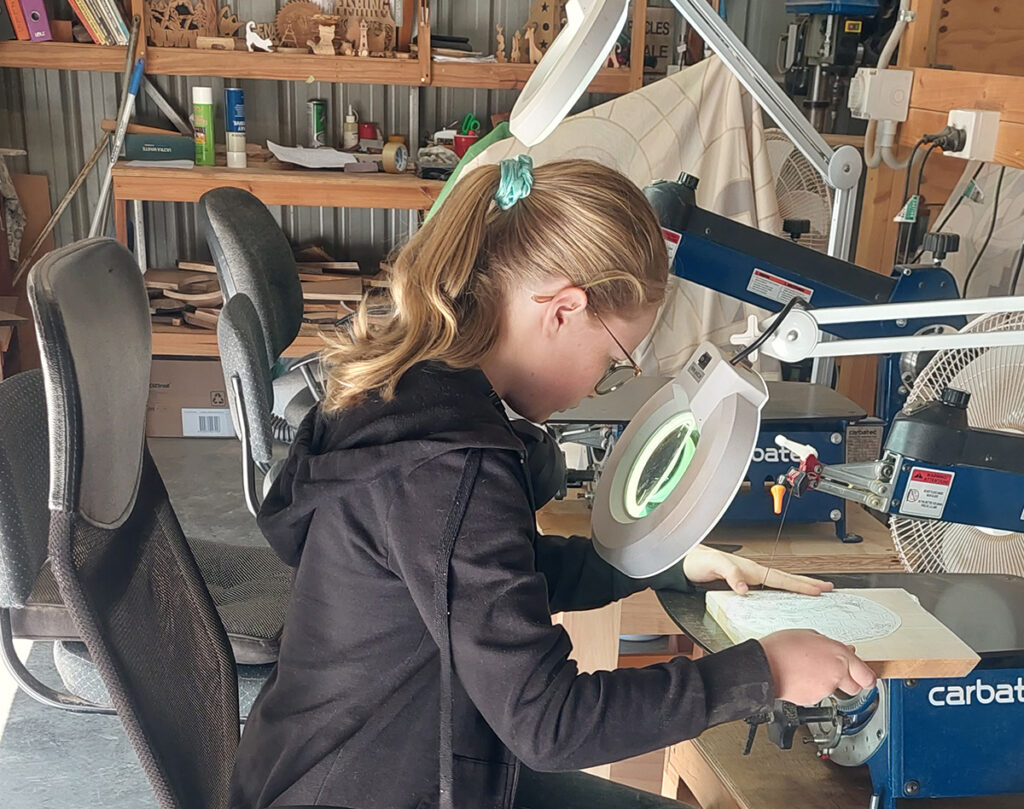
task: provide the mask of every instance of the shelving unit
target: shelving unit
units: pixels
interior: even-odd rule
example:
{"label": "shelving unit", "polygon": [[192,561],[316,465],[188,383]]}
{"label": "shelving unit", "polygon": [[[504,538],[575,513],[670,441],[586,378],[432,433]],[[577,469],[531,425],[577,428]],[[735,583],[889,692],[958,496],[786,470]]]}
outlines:
{"label": "shelving unit", "polygon": [[[245,51],[222,51],[140,45],[139,54],[146,54],[146,74],[344,83],[507,90],[521,90],[532,73],[535,65],[518,63],[434,62],[426,58],[382,59],[305,54],[252,53]],[[77,43],[0,41],[0,67],[109,72],[124,71],[126,55],[124,47]],[[642,66],[646,17],[646,1],[634,2],[630,68],[601,68],[589,88],[589,92],[621,94],[642,86]],[[429,38],[429,26],[424,24],[419,32],[423,41]]]}
{"label": "shelving unit", "polygon": [[[127,238],[127,200],[195,202],[207,191],[224,185],[246,189],[269,205],[312,206],[409,210],[413,211],[430,209],[444,183],[420,179],[414,175],[348,174],[337,171],[312,171],[273,164],[241,170],[212,167],[181,169],[122,166],[114,167],[112,182],[116,236],[123,244]],[[522,63],[433,62],[427,49],[408,59],[390,59],[206,50],[149,46],[142,37],[135,54],[146,56],[146,74],[268,80],[519,91],[527,82],[536,66]],[[76,43],[0,41],[0,67],[122,73],[126,62],[126,47]],[[633,35],[630,45],[630,68],[601,68],[589,88],[589,92],[622,95],[642,86],[646,0],[634,0],[632,14]],[[153,333],[154,355],[218,356],[215,332],[157,325]],[[317,348],[320,340],[314,335],[300,336],[288,352],[299,356]],[[418,42],[430,42],[429,14],[419,16]],[[402,0],[406,20],[414,20],[414,0]],[[407,46],[413,27],[411,23],[400,30],[400,45]],[[141,0],[131,0],[132,9],[141,14]]]}

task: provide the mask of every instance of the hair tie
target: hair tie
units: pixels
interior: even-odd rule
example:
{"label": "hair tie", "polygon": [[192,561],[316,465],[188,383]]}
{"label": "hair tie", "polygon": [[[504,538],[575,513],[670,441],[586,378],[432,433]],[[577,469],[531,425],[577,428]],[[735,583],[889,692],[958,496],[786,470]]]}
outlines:
{"label": "hair tie", "polygon": [[529,155],[522,154],[514,158],[500,160],[500,180],[499,187],[494,197],[495,201],[503,211],[512,207],[515,203],[529,195],[533,184],[533,176],[532,172],[533,162]]}

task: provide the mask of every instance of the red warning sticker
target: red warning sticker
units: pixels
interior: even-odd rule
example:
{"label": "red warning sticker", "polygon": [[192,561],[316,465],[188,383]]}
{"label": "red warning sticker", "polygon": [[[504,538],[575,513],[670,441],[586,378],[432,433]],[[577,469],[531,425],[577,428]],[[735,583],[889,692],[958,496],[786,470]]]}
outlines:
{"label": "red warning sticker", "polygon": [[917,481],[945,486],[949,485],[953,478],[953,473],[926,469],[914,468],[911,477],[911,481]]}
{"label": "red warning sticker", "polygon": [[662,231],[666,246],[670,265],[674,262],[675,256],[681,241],[681,233],[663,227]]}
{"label": "red warning sticker", "polygon": [[899,512],[910,516],[941,519],[952,487],[955,473],[942,470],[918,467],[912,467],[899,507]]}
{"label": "red warning sticker", "polygon": [[747,290],[766,298],[785,304],[791,299],[797,297],[809,302],[813,294],[813,289],[794,282],[775,274],[770,273],[760,268],[755,268],[751,274],[747,286]]}

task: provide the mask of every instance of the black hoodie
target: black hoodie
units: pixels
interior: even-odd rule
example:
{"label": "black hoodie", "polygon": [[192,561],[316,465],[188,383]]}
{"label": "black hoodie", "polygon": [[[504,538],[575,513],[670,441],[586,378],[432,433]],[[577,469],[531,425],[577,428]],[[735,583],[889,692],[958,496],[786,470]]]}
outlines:
{"label": "black hoodie", "polygon": [[[357,809],[425,809],[439,804],[442,656],[450,632],[452,715],[454,805],[460,809],[505,809],[512,805],[520,760],[535,770],[573,770],[623,759],[692,738],[710,726],[765,711],[774,697],[771,675],[761,646],[753,641],[695,662],[682,658],[645,668],[580,674],[570,657],[571,643],[563,628],[551,624],[551,611],[596,608],[652,584],[623,576],[598,557],[588,540],[537,535],[524,452],[480,370],[455,372],[434,364],[420,364],[404,375],[391,402],[371,398],[337,416],[311,412],[301,427],[285,465],[260,510],[259,525],[276,552],[297,571],[277,666],[253,707],[241,741],[232,786],[232,809],[262,809],[275,803],[347,806]],[[436,585],[447,574],[448,625],[443,626],[444,594],[438,611]],[[448,564],[441,549],[447,528],[455,544]]]}

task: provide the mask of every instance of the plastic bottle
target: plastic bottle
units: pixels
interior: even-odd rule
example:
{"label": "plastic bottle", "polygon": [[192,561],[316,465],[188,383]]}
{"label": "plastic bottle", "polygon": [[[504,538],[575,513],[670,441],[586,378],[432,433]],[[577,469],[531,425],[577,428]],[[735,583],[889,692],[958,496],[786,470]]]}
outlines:
{"label": "plastic bottle", "polygon": [[213,166],[215,161],[213,110],[212,87],[193,87],[192,95],[193,107],[193,123],[196,153],[195,160],[197,165]]}
{"label": "plastic bottle", "polygon": [[354,149],[358,147],[359,143],[358,120],[352,105],[349,105],[347,114],[346,114],[343,127],[343,142],[342,144],[344,149]]}

